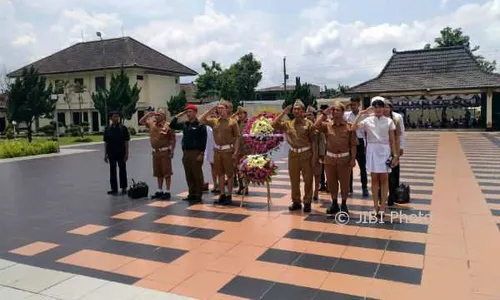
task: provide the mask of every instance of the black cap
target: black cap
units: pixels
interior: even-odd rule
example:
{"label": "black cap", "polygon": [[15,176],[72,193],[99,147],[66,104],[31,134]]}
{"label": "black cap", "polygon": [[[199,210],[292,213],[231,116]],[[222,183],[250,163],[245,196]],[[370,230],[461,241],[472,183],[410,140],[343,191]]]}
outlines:
{"label": "black cap", "polygon": [[114,110],[114,111],[109,112],[109,116],[118,115],[120,116],[121,115],[119,111]]}

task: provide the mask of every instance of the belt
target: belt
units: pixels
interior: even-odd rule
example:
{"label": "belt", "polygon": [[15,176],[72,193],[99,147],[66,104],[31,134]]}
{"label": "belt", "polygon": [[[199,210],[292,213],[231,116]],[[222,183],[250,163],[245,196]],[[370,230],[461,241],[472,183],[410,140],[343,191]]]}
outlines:
{"label": "belt", "polygon": [[160,147],[162,148],[158,148],[156,149],[154,148],[152,149],[153,153],[158,152],[164,152],[172,149],[170,148],[172,147]]}
{"label": "belt", "polygon": [[232,149],[233,147],[233,145],[232,144],[228,144],[226,145],[214,145],[214,148],[218,150],[225,150]]}
{"label": "belt", "polygon": [[335,158],[341,158],[349,156],[350,154],[349,152],[339,153],[337,154],[327,151],[326,154],[328,157]]}
{"label": "belt", "polygon": [[290,150],[293,152],[297,153],[301,153],[307,151],[311,149],[310,147],[294,148],[290,147]]}

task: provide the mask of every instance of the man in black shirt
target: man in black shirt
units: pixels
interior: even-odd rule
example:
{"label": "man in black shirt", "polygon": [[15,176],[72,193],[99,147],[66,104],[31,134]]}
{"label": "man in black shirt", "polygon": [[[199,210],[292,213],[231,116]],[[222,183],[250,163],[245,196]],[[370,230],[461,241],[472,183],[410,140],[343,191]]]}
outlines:
{"label": "man in black shirt", "polygon": [[117,170],[117,165],[119,169],[120,187],[122,191],[122,195],[127,193],[127,176],[126,165],[129,155],[129,146],[130,136],[127,127],[120,123],[120,116],[118,112],[113,112],[111,115],[112,124],[106,127],[104,134],[105,150],[105,154],[104,161],[110,165],[110,180],[111,190],[107,193],[111,195],[118,195]]}
{"label": "man in black shirt", "polygon": [[[189,190],[188,197],[182,200],[196,202],[201,202],[204,188],[204,181],[202,168],[207,139],[206,125],[201,125],[197,118],[197,107],[194,105],[187,105],[185,111],[179,114],[172,119],[170,125],[171,129],[183,131],[182,145],[183,155],[182,161],[184,166],[186,179]],[[183,122],[179,122],[178,119],[187,114],[187,121]]]}

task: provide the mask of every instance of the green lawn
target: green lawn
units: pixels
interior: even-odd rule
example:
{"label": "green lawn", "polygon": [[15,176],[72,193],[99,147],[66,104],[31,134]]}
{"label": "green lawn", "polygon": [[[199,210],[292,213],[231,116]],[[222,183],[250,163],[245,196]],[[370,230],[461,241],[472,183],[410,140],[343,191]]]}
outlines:
{"label": "green lawn", "polygon": [[[76,141],[81,138],[79,137],[64,136],[59,138],[60,145],[83,144],[85,144],[81,142]],[[97,135],[86,135],[85,134],[84,139],[91,139],[89,140],[90,141],[84,143],[92,142],[102,142],[103,140],[103,136]],[[46,137],[33,137],[33,141],[40,141],[38,142],[50,140]],[[25,137],[21,137],[14,140],[21,141],[25,141],[29,140]],[[0,138],[0,143],[5,143],[3,142],[9,141],[8,140],[4,138]],[[132,136],[131,139],[139,138],[142,136]]]}

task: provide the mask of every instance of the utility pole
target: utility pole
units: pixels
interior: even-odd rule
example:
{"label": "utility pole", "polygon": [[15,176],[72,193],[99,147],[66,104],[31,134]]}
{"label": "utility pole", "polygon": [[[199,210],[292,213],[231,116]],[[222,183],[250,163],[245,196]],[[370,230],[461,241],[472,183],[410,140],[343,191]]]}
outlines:
{"label": "utility pole", "polygon": [[286,57],[284,57],[283,60],[283,66],[284,82],[284,93],[286,99],[287,87],[287,82],[288,76],[286,72]]}

